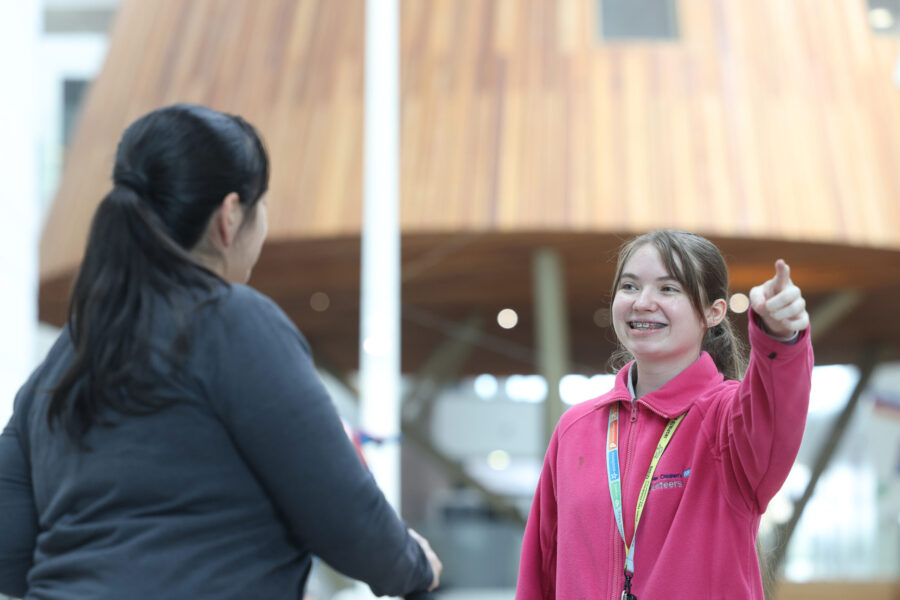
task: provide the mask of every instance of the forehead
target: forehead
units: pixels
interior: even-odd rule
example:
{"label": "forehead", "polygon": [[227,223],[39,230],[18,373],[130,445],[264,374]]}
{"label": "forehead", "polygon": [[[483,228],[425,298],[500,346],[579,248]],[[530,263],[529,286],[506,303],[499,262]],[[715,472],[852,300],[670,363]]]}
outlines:
{"label": "forehead", "polygon": [[[656,277],[663,276],[667,276],[674,277],[674,274],[669,271],[665,264],[658,248],[653,243],[646,243],[634,249],[622,266],[622,277],[629,274],[636,275],[646,271],[652,271]],[[680,268],[680,261],[678,257],[673,256],[675,262]]]}

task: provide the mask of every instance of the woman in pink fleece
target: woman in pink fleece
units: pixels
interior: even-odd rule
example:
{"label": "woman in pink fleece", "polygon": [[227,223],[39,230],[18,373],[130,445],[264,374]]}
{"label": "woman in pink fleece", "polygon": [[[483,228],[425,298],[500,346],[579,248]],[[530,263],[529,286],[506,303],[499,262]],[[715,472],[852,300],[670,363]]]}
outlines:
{"label": "woman in pink fleece", "polygon": [[547,599],[763,599],[763,591],[755,544],[761,514],[788,474],[800,445],[808,406],[813,358],[804,300],[784,261],[776,260],[774,277],[750,291],[750,360],[743,377],[745,357],[727,319],[728,275],[720,250],[703,237],[682,231],[663,230],[644,234],[622,247],[613,286],[612,322],[624,355],[634,359],[620,368],[613,391],[569,409],[558,423],[549,445],[525,533],[516,596],[518,600]]}

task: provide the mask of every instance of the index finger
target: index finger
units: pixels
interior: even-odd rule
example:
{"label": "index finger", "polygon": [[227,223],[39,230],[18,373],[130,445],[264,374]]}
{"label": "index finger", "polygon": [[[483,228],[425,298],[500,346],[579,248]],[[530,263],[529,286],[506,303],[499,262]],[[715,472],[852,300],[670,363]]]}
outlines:
{"label": "index finger", "polygon": [[790,284],[790,266],[782,259],[778,259],[775,263],[776,274],[773,281],[774,285],[774,292],[778,293]]}

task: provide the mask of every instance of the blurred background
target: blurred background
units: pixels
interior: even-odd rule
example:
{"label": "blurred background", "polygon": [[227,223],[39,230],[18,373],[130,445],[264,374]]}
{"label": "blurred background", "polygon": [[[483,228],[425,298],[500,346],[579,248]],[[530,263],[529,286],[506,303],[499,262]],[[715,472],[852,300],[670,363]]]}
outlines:
{"label": "blurred background", "polygon": [[[565,409],[612,387],[607,361],[615,342],[607,311],[616,250],[631,235],[662,226],[693,230],[714,240],[729,261],[733,292],[744,292],[771,276],[773,260],[784,257],[809,301],[816,355],[811,410],[800,455],[783,489],[769,506],[760,532],[764,553],[778,579],[771,598],[900,598],[900,35],[900,0],[400,0],[400,240],[402,437],[382,442],[400,445],[400,506],[404,519],[428,538],[445,563],[441,598],[512,599],[524,524],[551,428]],[[107,188],[117,136],[131,120],[158,106],[185,100],[242,115],[260,129],[271,153],[270,236],[250,284],[274,298],[305,333],[341,414],[364,448],[374,443],[360,426],[360,242],[363,223],[364,0],[5,0],[0,3],[0,53],[3,67],[0,262],[0,419],[8,418],[15,392],[45,353],[65,319],[68,293],[79,263],[91,215]],[[347,581],[318,564],[308,593],[318,600],[349,596]]]}

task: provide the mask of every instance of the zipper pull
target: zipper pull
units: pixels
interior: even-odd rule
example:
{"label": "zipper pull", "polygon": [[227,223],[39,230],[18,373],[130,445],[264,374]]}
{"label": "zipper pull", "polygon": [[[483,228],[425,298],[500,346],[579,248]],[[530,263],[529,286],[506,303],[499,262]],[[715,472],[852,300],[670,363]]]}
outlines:
{"label": "zipper pull", "polygon": [[633,399],[632,401],[631,422],[634,423],[637,421],[638,409],[638,407],[636,399]]}
{"label": "zipper pull", "polygon": [[625,573],[625,583],[622,595],[622,600],[637,600],[636,596],[631,593],[631,581],[633,574],[630,574],[626,568]]}

